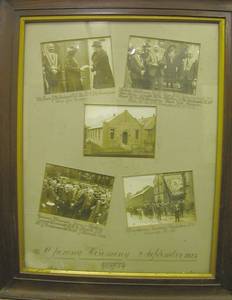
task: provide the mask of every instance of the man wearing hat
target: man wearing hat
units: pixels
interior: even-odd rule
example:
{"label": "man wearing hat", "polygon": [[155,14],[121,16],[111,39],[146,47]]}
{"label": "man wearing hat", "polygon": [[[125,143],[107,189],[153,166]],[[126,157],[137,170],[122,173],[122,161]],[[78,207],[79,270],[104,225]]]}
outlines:
{"label": "man wearing hat", "polygon": [[65,70],[66,88],[67,92],[69,92],[83,90],[83,88],[81,78],[81,69],[76,58],[76,54],[79,49],[79,48],[78,44],[77,46],[72,46],[67,49],[67,55],[65,59],[65,64],[64,68]]}
{"label": "man wearing hat", "polygon": [[194,93],[196,89],[197,77],[198,66],[198,62],[195,57],[194,59],[193,50],[191,49],[187,49],[185,57],[182,60],[180,67],[180,81],[182,90],[184,93],[193,94],[195,94]]}
{"label": "man wearing hat", "polygon": [[143,48],[142,57],[143,62],[144,66],[144,89],[153,89],[155,85],[155,82],[158,69],[158,62],[156,62],[152,52],[151,49],[150,41],[145,41],[142,47]]}
{"label": "man wearing hat", "polygon": [[133,88],[142,89],[143,87],[143,83],[144,67],[142,59],[140,53],[141,55],[141,51],[138,49],[136,49],[132,46],[130,46],[128,50],[128,56],[127,65],[130,76],[132,89]]}
{"label": "man wearing hat", "polygon": [[50,44],[46,45],[43,50],[43,68],[44,80],[45,92],[46,94],[51,93],[56,93],[61,92],[61,72],[59,58],[57,53],[56,53],[54,44],[50,43]]}
{"label": "man wearing hat", "polygon": [[114,80],[110,65],[108,56],[105,50],[103,49],[102,48],[102,44],[100,40],[97,40],[93,42],[92,46],[94,50],[92,57],[92,61],[93,65],[92,68],[92,72],[94,72],[93,81],[93,88],[98,89],[106,88],[110,88],[114,87]]}
{"label": "man wearing hat", "polygon": [[161,89],[163,85],[164,69],[164,52],[165,52],[164,48],[160,47],[159,43],[157,42],[154,43],[153,52],[153,59],[154,77],[155,77],[153,82],[152,83],[152,89],[155,88]]}

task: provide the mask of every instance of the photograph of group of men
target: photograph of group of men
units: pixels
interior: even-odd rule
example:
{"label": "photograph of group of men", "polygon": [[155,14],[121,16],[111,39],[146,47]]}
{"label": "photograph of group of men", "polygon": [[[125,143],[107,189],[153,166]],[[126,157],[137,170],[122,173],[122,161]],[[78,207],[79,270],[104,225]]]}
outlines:
{"label": "photograph of group of men", "polygon": [[94,173],[50,164],[47,164],[44,177],[40,205],[40,212],[83,221],[104,225],[106,224],[112,195],[112,190],[114,181],[114,177]]}
{"label": "photograph of group of men", "polygon": [[200,44],[196,44],[178,41],[165,40],[161,39],[130,36],[129,43],[127,61],[127,70],[125,80],[125,87],[140,89],[155,90],[162,90],[177,91],[189,94],[195,94],[196,92],[199,58],[200,48]]}
{"label": "photograph of group of men", "polygon": [[41,44],[43,82],[45,94],[49,94],[71,92],[94,89],[98,89],[113,88],[114,86],[113,68],[111,50],[111,41],[110,37],[101,37],[103,38],[91,39],[85,39],[62,41],[50,42]]}
{"label": "photograph of group of men", "polygon": [[185,224],[186,225],[195,223],[196,218],[193,187],[193,178],[192,171],[180,171],[182,172],[161,173],[152,175],[128,177],[124,178],[124,186],[126,202],[126,206],[128,227],[135,227],[147,225]]}

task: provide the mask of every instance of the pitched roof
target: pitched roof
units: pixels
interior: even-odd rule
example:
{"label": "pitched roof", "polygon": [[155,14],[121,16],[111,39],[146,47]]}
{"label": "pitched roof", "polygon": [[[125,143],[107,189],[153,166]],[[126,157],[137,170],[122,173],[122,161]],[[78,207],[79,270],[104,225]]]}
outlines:
{"label": "pitched roof", "polygon": [[107,123],[112,121],[116,119],[122,115],[125,114],[129,114],[134,120],[140,124],[140,123],[137,118],[136,118],[129,112],[125,108],[125,110],[118,114],[117,115],[115,114],[107,119],[103,120],[101,120],[98,122],[93,126],[87,127],[90,129],[102,128],[103,127],[103,123]]}
{"label": "pitched roof", "polygon": [[139,191],[131,197],[131,199],[145,193],[147,191],[153,187],[149,185],[147,186],[146,186],[141,190]]}
{"label": "pitched roof", "polygon": [[[127,208],[138,208],[143,206],[147,199],[146,200],[145,201],[143,197],[139,197],[139,196],[147,193],[150,189],[153,193],[153,187],[149,185],[147,187],[146,185],[143,189],[139,191],[128,199],[127,204]],[[149,193],[149,197],[148,199],[151,200],[150,197],[151,196]]]}
{"label": "pitched roof", "polygon": [[118,118],[120,118],[120,116],[124,115],[128,115],[135,121],[140,125],[140,123],[137,118],[132,115],[126,108],[125,110],[120,113],[116,115],[114,115],[110,118],[104,121],[106,122],[110,122]]}
{"label": "pitched roof", "polygon": [[98,125],[86,127],[89,129],[96,129],[104,127],[103,126],[103,124],[100,124]]}
{"label": "pitched roof", "polygon": [[139,120],[142,125],[143,125],[144,129],[153,129],[155,126],[155,116],[151,116],[153,117],[142,118]]}

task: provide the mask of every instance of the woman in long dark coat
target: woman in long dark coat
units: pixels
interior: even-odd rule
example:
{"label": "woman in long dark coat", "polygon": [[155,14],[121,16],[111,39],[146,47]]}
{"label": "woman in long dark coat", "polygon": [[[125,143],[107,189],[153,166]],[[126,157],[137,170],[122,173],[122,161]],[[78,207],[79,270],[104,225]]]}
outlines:
{"label": "woman in long dark coat", "polygon": [[171,88],[175,87],[173,85],[176,81],[177,77],[177,73],[176,54],[176,48],[174,45],[170,45],[167,50],[164,56],[164,79],[166,82],[167,87],[171,87]]}
{"label": "woman in long dark coat", "polygon": [[94,48],[94,52],[92,56],[92,64],[93,62],[92,72],[95,72],[93,79],[93,88],[98,89],[106,88],[110,88],[114,87],[114,80],[110,65],[108,56],[105,50],[102,49],[102,46],[100,41],[94,41],[93,45],[91,46]]}

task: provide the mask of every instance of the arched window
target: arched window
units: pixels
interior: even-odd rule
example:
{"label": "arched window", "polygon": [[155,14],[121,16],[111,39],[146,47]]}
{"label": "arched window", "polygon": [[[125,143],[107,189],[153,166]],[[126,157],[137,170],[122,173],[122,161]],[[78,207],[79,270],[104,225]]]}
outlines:
{"label": "arched window", "polygon": [[135,138],[138,139],[139,139],[139,130],[137,128],[135,131]]}
{"label": "arched window", "polygon": [[113,139],[114,139],[115,131],[114,129],[110,129],[110,138]]}
{"label": "arched window", "polygon": [[129,144],[128,143],[128,132],[124,131],[122,134],[122,143],[125,145]]}

